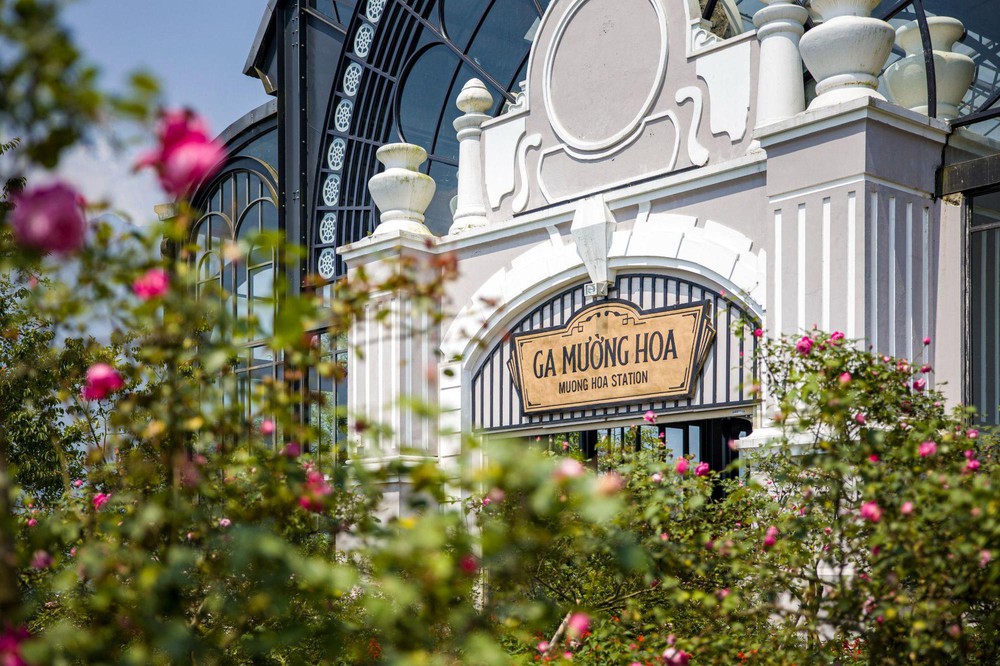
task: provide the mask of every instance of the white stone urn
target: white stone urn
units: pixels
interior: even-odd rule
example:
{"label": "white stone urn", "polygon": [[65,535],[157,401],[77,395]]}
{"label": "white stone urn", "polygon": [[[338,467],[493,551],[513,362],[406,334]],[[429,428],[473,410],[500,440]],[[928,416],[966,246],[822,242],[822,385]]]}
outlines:
{"label": "white stone urn", "polygon": [[[932,45],[937,97],[937,117],[948,120],[958,117],[960,104],[975,79],[975,64],[970,56],[952,51],[956,42],[961,39],[965,31],[964,24],[955,18],[937,16],[927,18]],[[884,74],[886,88],[895,103],[917,112],[927,114],[929,109],[925,61],[919,27],[915,20],[904,24],[896,29],[896,44],[906,51],[906,56],[889,67]]]}
{"label": "white stone urn", "polygon": [[822,21],[804,34],[800,42],[800,50],[804,63],[817,82],[817,96],[809,105],[810,109],[833,105],[864,97],[884,98],[878,91],[878,77],[891,52],[895,36],[893,29],[887,22],[870,17],[871,11],[879,4],[879,0],[811,0],[809,9],[814,18]]}
{"label": "white stone urn", "polygon": [[432,235],[424,223],[424,214],[436,191],[436,183],[429,175],[419,172],[418,168],[427,158],[427,152],[421,147],[413,144],[397,143],[382,146],[376,153],[377,159],[386,167],[385,171],[377,174],[369,180],[369,190],[373,200],[380,211],[380,223],[372,234],[376,236],[401,231],[426,235]]}

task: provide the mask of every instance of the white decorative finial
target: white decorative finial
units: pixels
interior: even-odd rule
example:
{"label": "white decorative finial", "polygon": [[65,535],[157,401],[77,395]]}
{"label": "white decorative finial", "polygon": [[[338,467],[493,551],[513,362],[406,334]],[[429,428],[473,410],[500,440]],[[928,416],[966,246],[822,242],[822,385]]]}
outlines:
{"label": "white decorative finial", "polygon": [[485,113],[493,108],[493,98],[483,82],[477,79],[471,79],[464,86],[456,101],[457,107],[464,113],[453,122],[459,143],[459,152],[457,205],[453,217],[454,221],[450,229],[450,233],[456,233],[469,228],[487,225],[485,189],[483,179],[481,147],[482,124],[490,117]]}
{"label": "white decorative finial", "polygon": [[878,91],[878,77],[891,52],[895,34],[893,28],[886,22],[869,16],[881,0],[810,0],[810,12],[822,18],[822,22],[808,31],[801,39],[800,50],[803,61],[817,82],[817,96],[808,108],[829,106],[864,97],[885,99]]}
{"label": "white decorative finial", "polygon": [[[936,117],[950,121],[960,115],[959,107],[975,78],[975,62],[967,55],[952,51],[954,44],[964,36],[965,28],[961,21],[949,17],[937,16],[927,18],[933,51],[937,99]],[[906,51],[907,55],[889,67],[884,75],[887,90],[895,103],[920,113],[928,115],[929,107],[925,61],[919,28],[915,21],[909,21],[896,29],[896,44]]]}
{"label": "white decorative finial", "polygon": [[437,186],[431,177],[418,171],[418,167],[427,159],[427,152],[421,147],[413,144],[397,143],[382,146],[376,153],[377,158],[387,169],[369,179],[369,190],[373,200],[381,212],[379,225],[374,229],[373,236],[402,231],[431,236],[430,230],[424,224],[425,218],[424,214],[434,195]]}

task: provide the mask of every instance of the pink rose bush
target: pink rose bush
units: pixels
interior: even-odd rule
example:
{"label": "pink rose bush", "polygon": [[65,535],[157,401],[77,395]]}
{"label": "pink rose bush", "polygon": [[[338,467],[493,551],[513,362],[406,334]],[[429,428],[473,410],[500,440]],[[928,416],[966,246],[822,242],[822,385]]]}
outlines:
{"label": "pink rose bush", "polygon": [[154,169],[165,192],[179,198],[189,195],[197,185],[211,177],[219,168],[225,158],[225,148],[212,138],[203,120],[191,111],[186,109],[165,112],[161,118],[157,131],[158,146],[140,158],[137,166],[141,168],[150,167]]}

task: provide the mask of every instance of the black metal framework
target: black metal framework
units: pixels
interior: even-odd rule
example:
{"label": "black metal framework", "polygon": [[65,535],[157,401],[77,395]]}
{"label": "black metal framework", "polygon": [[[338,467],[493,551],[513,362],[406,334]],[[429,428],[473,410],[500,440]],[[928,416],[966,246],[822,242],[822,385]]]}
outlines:
{"label": "black metal framework", "polygon": [[684,400],[665,400],[555,412],[541,415],[523,415],[519,396],[513,387],[508,368],[511,352],[509,336],[518,333],[562,325],[587,304],[583,282],[544,301],[509,329],[509,335],[493,346],[476,368],[471,387],[471,416],[474,429],[486,432],[533,429],[557,426],[562,427],[586,423],[637,420],[649,409],[659,414],[727,409],[747,415],[755,402],[750,386],[756,382],[758,341],[750,333],[756,326],[755,317],[720,291],[678,276],[659,274],[621,274],[609,290],[609,297],[629,301],[644,310],[709,300],[717,336],[692,398]]}

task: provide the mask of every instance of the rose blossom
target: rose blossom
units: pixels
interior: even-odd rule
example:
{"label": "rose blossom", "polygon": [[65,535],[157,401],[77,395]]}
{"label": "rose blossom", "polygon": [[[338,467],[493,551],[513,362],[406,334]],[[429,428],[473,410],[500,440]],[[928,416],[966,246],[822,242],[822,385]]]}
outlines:
{"label": "rose blossom", "polygon": [[302,508],[315,512],[323,511],[324,505],[322,498],[331,494],[332,490],[331,486],[327,483],[322,473],[309,466],[307,467],[306,480],[304,488],[305,492],[299,499],[299,503]]}
{"label": "rose blossom", "polygon": [[866,418],[864,414],[860,412],[856,414],[854,418],[856,422],[860,425],[865,425],[867,421],[866,422]]}
{"label": "rose blossom", "polygon": [[662,474],[659,472],[655,472],[655,473],[651,475],[651,479],[654,483],[658,484],[662,482],[663,478]]}
{"label": "rose blossom", "polygon": [[82,207],[82,197],[68,185],[60,182],[27,190],[13,197],[14,208],[10,221],[16,240],[22,245],[47,253],[52,252],[64,255],[78,250],[84,245],[87,223]]}
{"label": "rose blossom", "polygon": [[845,372],[840,375],[839,380],[841,384],[846,384],[850,382],[852,378],[851,374],[849,372]]}
{"label": "rose blossom", "polygon": [[38,550],[33,555],[31,563],[31,567],[37,569],[47,569],[53,562],[53,558],[49,553],[43,550]]}
{"label": "rose blossom", "polygon": [[679,650],[672,647],[665,650],[662,656],[662,660],[669,666],[686,666],[690,663],[691,655],[683,650]]}
{"label": "rose blossom", "polygon": [[590,619],[587,614],[578,612],[571,615],[568,622],[568,629],[570,637],[579,637],[586,633],[589,629],[590,623]]}
{"label": "rose blossom", "polygon": [[778,528],[772,525],[766,530],[765,537],[763,544],[764,548],[767,549],[773,547],[776,543],[777,537],[779,533]]}
{"label": "rose blossom", "polygon": [[760,328],[756,328],[753,333],[754,337],[759,338],[763,337],[764,333],[764,331]]}
{"label": "rose blossom", "polygon": [[647,411],[643,416],[644,421],[650,424],[655,424],[657,416],[653,411]]}
{"label": "rose blossom", "polygon": [[78,488],[82,486],[84,482],[80,479],[76,479],[75,481],[74,479],[73,486],[77,488]]}
{"label": "rose blossom", "polygon": [[221,518],[218,522],[218,526],[222,528],[227,528],[231,526],[231,520],[227,518]]}
{"label": "rose blossom", "polygon": [[273,434],[275,432],[276,428],[274,421],[270,419],[264,419],[261,423],[259,428],[261,433],[266,436]]}
{"label": "rose blossom", "polygon": [[873,523],[877,523],[881,520],[882,514],[882,510],[875,501],[870,501],[865,503],[861,506],[860,513],[861,517]]}
{"label": "rose blossom", "polygon": [[675,468],[677,474],[681,475],[685,474],[689,466],[689,462],[686,458],[682,457],[677,460]]}
{"label": "rose blossom", "polygon": [[463,573],[470,575],[475,574],[480,566],[477,559],[473,554],[466,554],[460,559],[459,566]]}
{"label": "rose blossom", "polygon": [[5,666],[27,666],[27,661],[21,656],[20,645],[31,637],[30,633],[23,627],[12,628],[8,626],[0,633],[0,665]]}
{"label": "rose blossom", "polygon": [[974,439],[978,438],[979,432],[978,430],[974,429],[971,429],[967,430],[966,435],[969,439]]}
{"label": "rose blossom", "polygon": [[796,343],[795,347],[798,352],[803,355],[808,355],[811,351],[813,347],[814,343],[812,339],[808,336],[802,336],[802,338]]}
{"label": "rose blossom", "polygon": [[537,646],[537,650],[541,653],[545,653],[549,650],[550,644],[546,641],[540,641]]}
{"label": "rose blossom", "polygon": [[136,168],[151,167],[157,172],[161,185],[166,192],[176,197],[182,197],[188,194],[201,182],[215,173],[226,155],[222,145],[211,139],[203,120],[189,110],[164,112],[157,130],[159,144],[156,149],[140,157]]}
{"label": "rose blossom", "polygon": [[38,521],[34,518],[30,518],[27,522],[27,527],[32,527],[36,526]]}
{"label": "rose blossom", "polygon": [[992,555],[990,551],[985,549],[981,551],[980,556],[979,564],[980,568],[984,568],[988,565],[992,558]]}
{"label": "rose blossom", "polygon": [[926,345],[930,345],[931,341],[931,338],[928,336],[923,339],[923,344]]}
{"label": "rose blossom", "polygon": [[710,465],[706,462],[700,462],[695,468],[694,474],[699,477],[705,476],[710,472]]}
{"label": "rose blossom", "polygon": [[904,502],[900,509],[900,513],[903,515],[911,515],[914,509],[914,504],[909,501]]}
{"label": "rose blossom", "polygon": [[95,511],[99,510],[100,508],[110,500],[112,494],[101,493],[97,493],[92,499],[92,503]]}
{"label": "rose blossom", "polygon": [[580,477],[584,474],[584,467],[580,462],[572,458],[564,458],[556,468],[553,475],[556,480],[561,480]]}
{"label": "rose blossom", "polygon": [[830,339],[830,343],[837,343],[845,338],[845,334],[840,331],[836,331],[831,334]]}
{"label": "rose blossom", "polygon": [[921,457],[928,457],[936,454],[937,450],[937,446],[935,442],[931,441],[926,441],[919,445],[918,452]]}
{"label": "rose blossom", "polygon": [[914,381],[912,385],[915,391],[921,392],[926,389],[927,383],[925,379],[921,378]]}
{"label": "rose blossom", "polygon": [[99,400],[104,398],[110,393],[120,390],[124,387],[124,382],[119,373],[110,365],[103,363],[96,363],[87,370],[85,383],[82,393],[84,400]]}
{"label": "rose blossom", "polygon": [[964,471],[964,473],[974,473],[980,468],[980,464],[976,459],[971,459],[967,461]]}
{"label": "rose blossom", "polygon": [[132,284],[132,291],[142,300],[147,301],[164,295],[169,290],[169,276],[166,270],[162,268],[152,268],[134,280]]}

